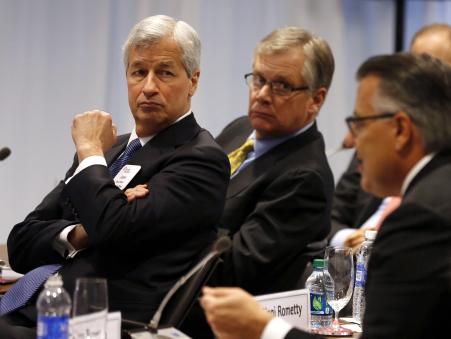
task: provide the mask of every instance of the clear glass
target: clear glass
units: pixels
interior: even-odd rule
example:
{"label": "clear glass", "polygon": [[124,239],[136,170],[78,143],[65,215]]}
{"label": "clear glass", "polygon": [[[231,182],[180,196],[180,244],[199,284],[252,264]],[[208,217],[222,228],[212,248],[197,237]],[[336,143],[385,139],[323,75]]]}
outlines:
{"label": "clear glass", "polygon": [[354,334],[351,330],[341,327],[339,323],[339,311],[344,308],[351,298],[354,284],[354,266],[352,249],[347,247],[328,247],[325,252],[324,275],[324,286],[325,288],[327,301],[334,311],[334,319],[331,327],[320,328],[314,332],[317,333],[332,336],[351,336]]}
{"label": "clear glass", "polygon": [[108,309],[108,298],[107,283],[106,279],[96,278],[78,278],[76,281],[76,285],[73,300],[73,317],[79,317],[85,315],[92,315],[96,312],[96,317],[95,326],[91,326],[82,333],[72,333],[73,338],[106,339],[106,325]]}

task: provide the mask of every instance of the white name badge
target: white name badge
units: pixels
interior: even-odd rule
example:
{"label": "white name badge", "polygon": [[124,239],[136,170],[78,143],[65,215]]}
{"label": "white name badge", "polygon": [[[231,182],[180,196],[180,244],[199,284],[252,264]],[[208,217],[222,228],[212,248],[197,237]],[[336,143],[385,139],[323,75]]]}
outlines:
{"label": "white name badge", "polygon": [[256,296],[255,298],[262,306],[266,310],[275,316],[285,320],[294,326],[301,329],[309,330],[310,318],[310,304],[309,289],[299,289],[301,290],[296,290],[278,293]]}
{"label": "white name badge", "polygon": [[141,168],[141,166],[137,165],[125,165],[117,174],[114,178],[114,182],[116,186],[122,190],[128,185],[133,178],[134,178]]}

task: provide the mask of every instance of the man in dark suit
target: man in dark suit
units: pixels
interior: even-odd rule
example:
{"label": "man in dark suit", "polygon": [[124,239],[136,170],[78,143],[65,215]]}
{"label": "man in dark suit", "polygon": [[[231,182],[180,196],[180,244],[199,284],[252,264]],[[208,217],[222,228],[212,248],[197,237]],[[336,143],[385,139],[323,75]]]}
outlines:
{"label": "man in dark suit", "polygon": [[[337,184],[333,199],[331,231],[329,235],[329,243],[334,246],[343,245],[350,246],[357,249],[364,240],[364,229],[368,227],[372,228],[375,223],[379,224],[378,219],[380,210],[386,207],[382,205],[383,199],[361,189],[360,182],[361,176],[357,168],[358,162],[354,156],[346,171],[342,176]],[[410,44],[410,51],[418,54],[425,53],[451,64],[451,25],[442,23],[435,23],[421,28],[413,37]],[[371,216],[373,219],[366,223]]]}
{"label": "man in dark suit", "polygon": [[[255,48],[252,72],[244,76],[249,88],[249,101],[248,116],[239,118],[228,125],[216,139],[229,155],[232,171],[224,212],[219,224],[221,234],[229,234],[233,242],[232,248],[223,256],[224,264],[218,268],[211,283],[224,286],[239,285],[254,294],[260,294],[293,289],[300,286],[299,281],[307,261],[311,259],[309,244],[323,240],[329,232],[331,199],[333,191],[333,178],[325,156],[323,137],[317,129],[315,120],[324,101],[331,82],[334,68],[334,60],[329,46],[323,39],[297,27],[288,27],[272,31]],[[254,147],[237,162],[237,148],[250,141]],[[316,255],[320,254],[325,242],[317,248]]]}
{"label": "man in dark suit", "polygon": [[[451,69],[449,65],[427,55],[397,54],[377,56],[369,59],[359,68],[357,76],[359,83],[355,108],[355,115],[346,119],[356,144],[358,167],[362,174],[361,184],[364,189],[378,196],[402,195],[401,206],[386,218],[375,240],[369,264],[366,291],[366,310],[363,322],[363,338],[439,338],[444,336],[451,311],[442,305],[451,299],[451,293],[449,284],[451,247],[451,189],[448,184],[451,172]],[[242,290],[230,289],[206,289],[201,302],[206,311],[208,319],[219,338],[284,338],[288,339],[317,337],[297,329],[263,311],[251,297]]]}
{"label": "man in dark suit", "polygon": [[[135,127],[131,134],[116,138],[115,128],[110,115],[100,111],[90,111],[76,116],[73,121],[72,134],[77,153],[74,163],[63,181],[45,197],[41,204],[13,229],[8,239],[9,259],[13,269],[23,273],[45,264],[61,264],[59,271],[63,278],[65,287],[71,295],[76,278],[86,276],[107,277],[110,310],[120,310],[124,318],[142,321],[150,319],[166,291],[192,266],[198,255],[216,237],[215,226],[222,212],[230,170],[227,158],[208,132],[198,125],[190,109],[191,98],[196,91],[199,75],[200,43],[196,33],[189,25],[166,16],[155,16],[144,19],[132,29],[124,46],[124,56],[130,108],[135,121]],[[34,328],[36,320],[36,292],[28,304],[3,316],[2,323]]]}

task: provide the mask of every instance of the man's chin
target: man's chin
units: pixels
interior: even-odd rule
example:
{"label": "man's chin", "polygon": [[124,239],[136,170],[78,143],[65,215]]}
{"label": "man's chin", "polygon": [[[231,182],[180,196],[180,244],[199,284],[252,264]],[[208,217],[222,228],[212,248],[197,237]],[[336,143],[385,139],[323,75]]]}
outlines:
{"label": "man's chin", "polygon": [[271,129],[272,131],[272,126],[268,119],[263,118],[259,116],[251,116],[250,118],[250,122],[252,126],[256,131],[260,131],[263,133],[270,133]]}

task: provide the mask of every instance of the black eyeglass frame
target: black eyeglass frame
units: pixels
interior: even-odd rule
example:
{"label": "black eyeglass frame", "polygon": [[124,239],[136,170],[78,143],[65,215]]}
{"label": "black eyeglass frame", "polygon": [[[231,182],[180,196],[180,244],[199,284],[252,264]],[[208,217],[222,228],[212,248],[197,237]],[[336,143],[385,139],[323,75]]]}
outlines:
{"label": "black eyeglass frame", "polygon": [[355,128],[356,124],[361,122],[374,120],[383,119],[393,118],[396,114],[398,112],[384,112],[384,113],[368,116],[361,117],[355,116],[349,116],[345,118],[345,122],[346,122],[348,128],[352,135],[356,136],[358,133]]}
{"label": "black eyeglass frame", "polygon": [[[305,85],[298,87],[292,87],[290,84],[279,81],[270,81],[266,79],[262,76],[261,75],[257,75],[261,78],[265,80],[264,84],[260,87],[255,87],[256,89],[260,89],[263,88],[267,83],[270,87],[272,93],[279,96],[288,96],[292,94],[293,92],[297,91],[301,91],[310,90],[309,86]],[[252,80],[256,75],[256,74],[252,73],[248,73],[244,75],[245,82],[251,89],[255,89],[254,88],[254,84]],[[278,90],[274,91],[274,83],[279,83],[289,87],[291,89],[287,92],[285,92]]]}

